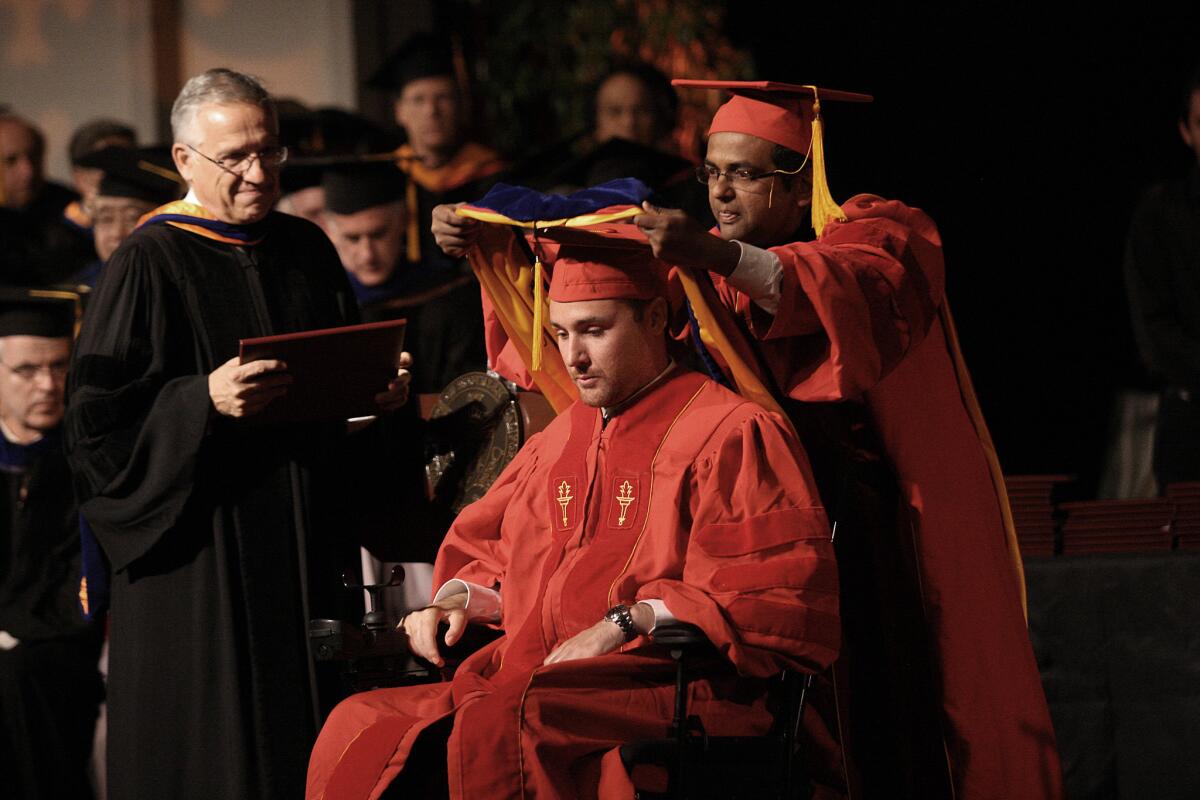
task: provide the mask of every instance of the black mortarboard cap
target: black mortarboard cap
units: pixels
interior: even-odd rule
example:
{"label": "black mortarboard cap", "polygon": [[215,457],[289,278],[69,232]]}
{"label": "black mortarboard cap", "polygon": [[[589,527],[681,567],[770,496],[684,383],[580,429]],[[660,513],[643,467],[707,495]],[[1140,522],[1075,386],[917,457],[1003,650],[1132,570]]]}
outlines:
{"label": "black mortarboard cap", "polygon": [[281,175],[281,187],[284,194],[322,185],[324,168],[332,161],[340,157],[378,153],[394,149],[395,143],[390,135],[375,123],[357,114],[337,108],[323,108],[312,110],[291,101],[280,114],[280,143],[289,148],[289,159],[284,165]]}
{"label": "black mortarboard cap", "polygon": [[382,162],[350,162],[327,167],[323,171],[323,184],[326,194],[326,210],[332,213],[344,215],[352,214],[372,207],[400,201],[404,198],[405,190],[404,175],[392,161]]}
{"label": "black mortarboard cap", "polygon": [[22,335],[52,338],[73,337],[81,298],[77,293],[63,290],[37,289],[14,287],[0,287],[0,337]]}
{"label": "black mortarboard cap", "polygon": [[367,87],[399,92],[412,80],[434,76],[454,76],[453,61],[449,41],[444,37],[428,33],[419,33],[412,36],[397,48],[365,82]]}
{"label": "black mortarboard cap", "polygon": [[179,198],[185,188],[185,183],[175,170],[169,148],[162,146],[131,149],[116,147],[105,148],[83,156],[79,162],[81,166],[101,169],[103,173],[98,192],[99,196],[133,198],[160,205]]}

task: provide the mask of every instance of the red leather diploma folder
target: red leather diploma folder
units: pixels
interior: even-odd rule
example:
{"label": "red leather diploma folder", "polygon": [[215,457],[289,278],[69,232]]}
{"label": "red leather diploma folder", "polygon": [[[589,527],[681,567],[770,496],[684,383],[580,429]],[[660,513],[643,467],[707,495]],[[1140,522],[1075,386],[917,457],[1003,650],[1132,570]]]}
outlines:
{"label": "red leather diploma folder", "polygon": [[403,346],[406,319],[387,321],[240,340],[239,356],[241,363],[264,359],[284,360],[293,381],[285,395],[274,400],[261,412],[248,419],[261,423],[303,422],[341,420],[378,413],[374,397],[385,390],[390,380],[395,376]]}

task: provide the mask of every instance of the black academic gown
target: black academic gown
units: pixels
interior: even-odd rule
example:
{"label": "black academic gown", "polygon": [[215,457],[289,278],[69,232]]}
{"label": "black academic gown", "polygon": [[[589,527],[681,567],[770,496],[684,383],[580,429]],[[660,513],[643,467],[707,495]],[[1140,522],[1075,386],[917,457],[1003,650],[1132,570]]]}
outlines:
{"label": "black academic gown", "polygon": [[[452,263],[438,268],[432,276],[419,276],[410,283],[398,282],[394,292],[379,292],[360,297],[364,319],[371,321],[403,318],[407,320],[404,349],[412,355],[414,362],[411,390],[417,394],[440,393],[456,378],[466,372],[486,370],[486,355],[480,286],[465,263]],[[423,269],[423,265],[408,266],[402,263],[396,269],[417,272]]]}
{"label": "black academic gown", "polygon": [[440,393],[456,378],[467,372],[487,369],[480,288],[465,260],[452,258],[441,251],[431,230],[432,211],[437,205],[468,201],[482,197],[498,178],[500,174],[492,174],[442,192],[435,192],[418,185],[417,192],[420,218],[424,221],[420,228],[420,263],[400,263],[410,277],[404,290],[390,303],[362,303],[364,316],[370,319],[408,318],[411,328],[406,337],[406,348],[414,357],[413,390],[419,394]]}
{"label": "black academic gown", "polygon": [[265,427],[217,416],[209,400],[207,375],[237,353],[239,338],[335,326],[357,321],[355,303],[335,252],[319,229],[304,220],[272,213],[263,243],[241,249],[158,223],[136,231],[111,258],[89,305],[70,375],[66,443],[82,508],[113,566],[110,636],[108,781],[110,798],[295,798],[303,795],[306,761],[318,724],[305,621],[313,617],[351,617],[352,594],[337,588],[337,575],[358,558],[351,544],[338,539],[324,491],[339,476],[343,425]]}
{"label": "black academic gown", "polygon": [[63,208],[79,196],[65,187],[48,182],[31,205],[19,210],[0,208],[0,282],[12,285],[45,286],[61,283],[96,258],[91,230],[80,230],[63,219]]}
{"label": "black academic gown", "polygon": [[87,767],[102,688],[97,666],[101,638],[97,627],[83,619],[76,601],[80,561],[79,524],[59,431],[51,431],[41,440],[27,447],[0,440],[0,630],[19,640],[18,646],[0,652],[0,796],[21,800],[91,797]]}

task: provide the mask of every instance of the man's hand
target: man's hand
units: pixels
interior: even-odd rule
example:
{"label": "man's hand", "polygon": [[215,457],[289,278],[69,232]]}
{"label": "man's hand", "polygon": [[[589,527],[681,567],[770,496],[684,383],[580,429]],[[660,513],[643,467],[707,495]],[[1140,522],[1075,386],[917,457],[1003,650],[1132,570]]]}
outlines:
{"label": "man's hand", "polygon": [[433,208],[431,230],[439,247],[449,256],[457,258],[463,257],[468,249],[473,245],[479,234],[479,224],[477,220],[457,215],[456,210],[465,203],[439,205]]}
{"label": "man's hand", "polygon": [[742,252],[737,243],[726,241],[706,231],[694,220],[679,210],[656,208],[646,201],[643,205],[644,212],[632,220],[646,235],[651,245],[654,255],[668,263],[696,270],[708,270],[727,276],[736,268]]}
{"label": "man's hand", "polygon": [[467,624],[466,603],[468,595],[465,591],[447,597],[427,607],[413,611],[406,615],[398,627],[402,628],[407,635],[411,652],[439,667],[444,666],[444,661],[440,655],[436,639],[439,624],[445,619],[450,625],[445,635],[444,641],[447,646],[453,646],[461,637]]}
{"label": "man's hand", "polygon": [[386,412],[395,411],[401,408],[407,403],[409,396],[409,387],[411,380],[409,369],[412,365],[411,353],[403,352],[400,357],[399,364],[396,377],[390,381],[386,390],[376,395],[374,399],[381,410]]}
{"label": "man's hand", "polygon": [[[606,618],[558,645],[546,658],[543,664],[550,664],[603,655],[617,649],[626,643],[625,634],[619,626]],[[646,634],[654,626],[654,610],[646,603],[638,603],[630,608],[634,624],[639,633]]]}
{"label": "man's hand", "polygon": [[215,410],[224,416],[242,418],[258,413],[273,400],[284,395],[293,379],[287,372],[285,362],[271,359],[258,360],[242,365],[235,356],[208,375],[209,394]]}

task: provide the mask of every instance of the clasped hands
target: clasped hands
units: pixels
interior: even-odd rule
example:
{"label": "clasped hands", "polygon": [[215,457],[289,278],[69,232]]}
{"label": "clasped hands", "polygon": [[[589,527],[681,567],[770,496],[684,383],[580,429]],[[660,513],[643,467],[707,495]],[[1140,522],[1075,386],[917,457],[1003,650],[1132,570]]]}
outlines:
{"label": "clasped hands", "polygon": [[[208,390],[214,408],[221,415],[236,418],[248,417],[260,412],[274,400],[285,395],[293,380],[283,360],[263,359],[243,364],[235,356],[208,375]],[[404,406],[408,399],[412,360],[411,355],[405,351],[400,358],[396,376],[388,384],[385,390],[375,395],[374,399],[381,412],[394,411]]]}
{"label": "clasped hands", "polygon": [[[468,593],[460,592],[446,597],[426,607],[409,613],[398,626],[407,634],[410,651],[415,655],[439,667],[444,666],[444,660],[439,651],[437,640],[438,625],[444,621],[449,625],[443,639],[446,646],[451,646],[460,640],[469,620],[466,605]],[[561,643],[543,660],[545,665],[604,655],[621,647],[626,641],[624,633],[619,626],[607,619],[603,619]],[[654,610],[646,603],[638,603],[630,608],[636,628],[644,634],[654,626]]]}

